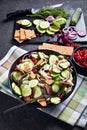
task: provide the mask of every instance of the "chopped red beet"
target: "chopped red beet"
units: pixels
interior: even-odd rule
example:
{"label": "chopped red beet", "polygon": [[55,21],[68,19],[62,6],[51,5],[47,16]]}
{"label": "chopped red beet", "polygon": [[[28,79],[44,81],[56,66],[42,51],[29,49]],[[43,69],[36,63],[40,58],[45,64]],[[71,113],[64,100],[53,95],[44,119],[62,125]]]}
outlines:
{"label": "chopped red beet", "polygon": [[33,73],[36,74],[37,74],[38,70],[35,68],[34,70],[33,68]]}
{"label": "chopped red beet", "polygon": [[83,49],[81,50],[77,50],[74,54],[74,58],[78,64],[83,65],[81,66],[87,67],[87,49]]}
{"label": "chopped red beet", "polygon": [[14,71],[18,71],[18,70],[17,66],[15,69],[14,67]]}
{"label": "chopped red beet", "polygon": [[38,35],[41,37],[44,35],[41,33]]}
{"label": "chopped red beet", "polygon": [[59,62],[57,59],[55,63],[57,65]]}
{"label": "chopped red beet", "polygon": [[50,35],[53,37],[56,35],[54,34]]}
{"label": "chopped red beet", "polygon": [[51,68],[49,71],[50,75],[53,71]]}
{"label": "chopped red beet", "polygon": [[37,38],[39,35],[40,34],[36,34]]}
{"label": "chopped red beet", "polygon": [[50,41],[50,37],[49,38],[48,36],[47,41]]}
{"label": "chopped red beet", "polygon": [[19,60],[20,63],[24,62],[21,60],[23,59]]}

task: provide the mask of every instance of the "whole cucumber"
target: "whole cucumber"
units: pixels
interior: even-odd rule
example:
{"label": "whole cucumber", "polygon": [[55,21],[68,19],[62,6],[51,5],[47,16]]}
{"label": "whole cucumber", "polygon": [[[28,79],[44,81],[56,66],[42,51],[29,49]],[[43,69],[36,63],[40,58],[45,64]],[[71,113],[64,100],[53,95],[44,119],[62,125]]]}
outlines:
{"label": "whole cucumber", "polygon": [[82,9],[81,8],[77,8],[73,14],[71,18],[70,25],[75,26],[79,20],[80,18],[82,13]]}

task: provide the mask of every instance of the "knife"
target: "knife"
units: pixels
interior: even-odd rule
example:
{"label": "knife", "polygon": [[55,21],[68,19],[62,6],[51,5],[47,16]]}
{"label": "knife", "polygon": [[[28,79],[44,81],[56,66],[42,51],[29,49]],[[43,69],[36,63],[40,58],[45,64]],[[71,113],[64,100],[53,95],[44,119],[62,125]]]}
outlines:
{"label": "knife", "polygon": [[13,111],[17,109],[27,105],[30,105],[35,108],[37,107],[31,103],[37,102],[35,101],[38,99],[35,99],[29,102],[24,102],[15,106],[12,107],[7,109],[2,113],[5,114],[9,112]]}
{"label": "knife", "polygon": [[18,10],[14,12],[8,13],[6,16],[6,20],[12,20],[18,17],[23,16],[24,16],[31,13],[32,14],[33,12],[33,14],[40,11],[41,10],[45,8],[58,8],[62,6],[64,4],[62,3],[58,4],[49,6],[45,6],[41,8],[36,9],[32,8],[23,10]]}

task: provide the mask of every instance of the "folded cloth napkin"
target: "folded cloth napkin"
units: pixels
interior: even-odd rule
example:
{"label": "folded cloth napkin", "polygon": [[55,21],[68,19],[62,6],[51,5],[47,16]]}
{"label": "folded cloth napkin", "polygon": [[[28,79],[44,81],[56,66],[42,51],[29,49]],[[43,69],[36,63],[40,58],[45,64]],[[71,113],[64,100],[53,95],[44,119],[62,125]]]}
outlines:
{"label": "folded cloth napkin", "polygon": [[[68,99],[67,99],[63,102],[58,105],[55,105],[51,107],[47,108],[42,108],[44,109],[39,108],[37,108],[44,112],[52,116],[61,120],[74,126],[75,125],[79,126],[84,128],[87,122],[87,77],[84,77],[80,75],[78,75],[77,78],[77,83],[75,89],[71,95],[70,95]],[[0,61],[0,91],[5,93],[15,98],[11,91],[9,87],[8,80],[8,76],[9,70],[12,64],[18,57],[27,52],[27,51],[24,50],[16,46],[13,46],[8,52],[4,58]]]}

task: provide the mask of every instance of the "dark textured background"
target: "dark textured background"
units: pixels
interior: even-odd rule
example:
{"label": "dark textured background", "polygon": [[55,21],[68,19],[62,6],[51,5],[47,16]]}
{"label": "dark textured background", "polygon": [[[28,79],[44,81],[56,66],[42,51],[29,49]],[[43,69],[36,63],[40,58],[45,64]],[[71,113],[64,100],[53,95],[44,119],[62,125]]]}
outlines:
{"label": "dark textured background", "polygon": [[[10,21],[5,23],[3,23],[3,21],[6,17],[6,14],[10,12],[13,12],[17,10],[22,10],[24,9],[33,7],[34,8],[56,4],[63,2],[65,8],[69,9],[70,10],[71,8],[76,9],[77,7],[81,7],[82,8],[85,20],[86,28],[87,26],[87,0],[0,0],[0,59],[2,59],[8,51],[13,45],[11,42],[12,38],[14,21]],[[12,112],[8,113],[5,115],[0,115],[0,130],[38,130],[81,130],[81,128],[76,127],[72,128],[72,127],[57,120],[36,110],[36,109],[29,107],[26,106]],[[19,103],[17,102],[16,102],[12,99],[5,97],[5,95],[0,93],[0,104],[2,104],[1,106],[0,113],[4,110],[8,108],[17,104]],[[37,48],[37,45],[21,45],[20,47],[25,49],[29,51]],[[87,127],[86,126],[85,130],[87,129]],[[2,103],[4,102],[5,104]]]}

